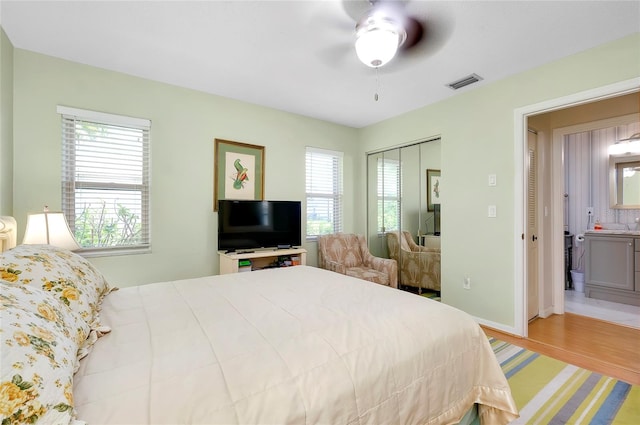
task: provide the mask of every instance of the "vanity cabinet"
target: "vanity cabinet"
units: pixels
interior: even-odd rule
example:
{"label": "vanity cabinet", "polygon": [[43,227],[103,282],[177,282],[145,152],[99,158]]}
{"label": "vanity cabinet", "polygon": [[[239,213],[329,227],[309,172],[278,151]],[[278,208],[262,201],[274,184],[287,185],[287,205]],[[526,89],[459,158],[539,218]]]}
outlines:
{"label": "vanity cabinet", "polygon": [[589,297],[627,304],[640,305],[640,238],[622,234],[618,235],[612,234],[596,234],[590,233],[585,235],[585,295]]}
{"label": "vanity cabinet", "polygon": [[640,292],[640,238],[636,238],[635,241],[635,290]]}

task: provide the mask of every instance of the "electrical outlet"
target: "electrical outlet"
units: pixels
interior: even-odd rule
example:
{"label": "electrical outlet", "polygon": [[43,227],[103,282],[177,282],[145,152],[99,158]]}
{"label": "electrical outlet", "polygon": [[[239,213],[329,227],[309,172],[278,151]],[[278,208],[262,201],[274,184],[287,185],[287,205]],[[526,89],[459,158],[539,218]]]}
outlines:
{"label": "electrical outlet", "polygon": [[471,289],[470,286],[471,285],[470,281],[470,277],[466,276],[464,278],[463,285],[463,289],[469,290]]}
{"label": "electrical outlet", "polygon": [[586,209],[586,213],[588,217],[592,217],[594,213],[594,208],[592,207],[587,207]]}

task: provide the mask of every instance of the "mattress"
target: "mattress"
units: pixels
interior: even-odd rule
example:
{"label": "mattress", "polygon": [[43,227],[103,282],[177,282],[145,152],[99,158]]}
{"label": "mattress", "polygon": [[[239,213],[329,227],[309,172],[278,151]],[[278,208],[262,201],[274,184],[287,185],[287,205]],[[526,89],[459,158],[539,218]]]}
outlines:
{"label": "mattress", "polygon": [[83,359],[74,378],[74,398],[77,418],[90,424],[284,424],[289,423],[344,424],[376,423],[429,424],[458,423],[476,402],[481,423],[492,424],[506,423],[518,416],[510,389],[483,331],[468,314],[439,302],[380,285],[312,267],[299,266],[151,284],[121,289],[108,294],[102,302],[101,322],[111,327],[111,332],[97,340],[90,354]]}

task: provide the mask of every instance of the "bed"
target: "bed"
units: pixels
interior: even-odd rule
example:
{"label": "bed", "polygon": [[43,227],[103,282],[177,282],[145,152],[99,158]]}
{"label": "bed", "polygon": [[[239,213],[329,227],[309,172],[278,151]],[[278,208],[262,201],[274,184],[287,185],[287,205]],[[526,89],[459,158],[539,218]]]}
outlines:
{"label": "bed", "polygon": [[409,293],[313,267],[302,266],[157,283],[114,290],[89,262],[75,253],[43,245],[22,245],[0,254],[2,278],[2,382],[0,390],[0,418],[10,424],[38,418],[44,423],[132,424],[364,424],[434,424],[457,423],[475,411],[481,424],[507,423],[518,415],[507,381],[482,330],[469,315],[447,305]]}

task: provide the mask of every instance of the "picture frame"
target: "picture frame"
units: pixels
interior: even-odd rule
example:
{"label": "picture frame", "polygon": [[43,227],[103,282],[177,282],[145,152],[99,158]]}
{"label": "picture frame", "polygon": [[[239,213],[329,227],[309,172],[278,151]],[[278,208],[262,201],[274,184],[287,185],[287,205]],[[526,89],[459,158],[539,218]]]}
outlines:
{"label": "picture frame", "polygon": [[427,212],[434,212],[434,204],[440,204],[441,176],[441,170],[437,169],[427,169],[426,172],[427,202]]}
{"label": "picture frame", "polygon": [[214,160],[214,201],[213,210],[218,211],[218,201],[227,199],[238,200],[264,200],[264,192],[265,148],[261,146],[221,139],[215,139]]}

